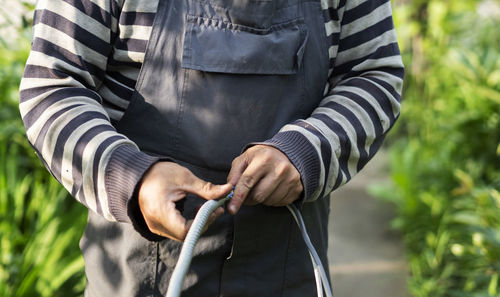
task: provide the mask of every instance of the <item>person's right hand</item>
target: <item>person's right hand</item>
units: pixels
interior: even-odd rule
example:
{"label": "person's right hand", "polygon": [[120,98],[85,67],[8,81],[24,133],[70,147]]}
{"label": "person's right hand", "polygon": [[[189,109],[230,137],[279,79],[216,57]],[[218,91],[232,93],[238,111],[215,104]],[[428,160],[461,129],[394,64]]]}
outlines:
{"label": "person's right hand", "polygon": [[[179,241],[184,241],[192,221],[187,221],[176,208],[175,202],[184,198],[188,192],[208,200],[217,199],[227,195],[232,189],[232,184],[216,185],[198,178],[190,171],[184,167],[172,162],[158,162],[151,167],[146,173],[140,186],[138,196],[139,206],[148,227],[152,233]],[[209,222],[212,222],[217,217],[224,213],[224,209],[221,207],[212,213]]]}

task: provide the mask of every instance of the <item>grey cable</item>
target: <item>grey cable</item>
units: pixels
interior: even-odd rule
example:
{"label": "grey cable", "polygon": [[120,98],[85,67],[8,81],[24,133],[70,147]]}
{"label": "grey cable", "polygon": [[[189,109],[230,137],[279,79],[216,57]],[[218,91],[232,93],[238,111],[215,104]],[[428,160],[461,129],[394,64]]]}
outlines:
{"label": "grey cable", "polygon": [[[320,258],[319,257],[308,235],[306,227],[301,214],[299,210],[297,209],[295,205],[291,204],[286,206],[292,214],[294,218],[297,223],[300,230],[303,238],[308,248],[311,255],[312,260],[314,269],[319,269],[320,275],[322,285],[327,297],[333,297],[333,296],[330,284]],[[317,296],[320,296],[319,292]]]}
{"label": "grey cable", "polygon": [[166,297],[179,297],[182,289],[183,281],[186,275],[192,259],[194,248],[208,220],[211,213],[219,207],[221,206],[233,196],[233,190],[227,196],[219,200],[210,200],[204,203],[197,213],[184,241],[178,261],[170,279],[169,286],[167,292]]}
{"label": "grey cable", "polygon": [[[210,200],[204,203],[198,212],[188,232],[182,247],[180,255],[175,268],[170,279],[169,286],[167,292],[166,297],[180,297],[183,282],[186,275],[192,259],[194,248],[206,224],[211,213],[216,209],[221,206],[233,196],[233,190],[227,196],[219,200]],[[318,297],[323,297],[323,289],[326,293],[326,297],[333,297],[329,281],[321,261],[309,238],[304,222],[299,210],[293,205],[288,205],[287,207],[294,218],[301,232],[303,238],[308,248],[313,266],[316,282]]]}

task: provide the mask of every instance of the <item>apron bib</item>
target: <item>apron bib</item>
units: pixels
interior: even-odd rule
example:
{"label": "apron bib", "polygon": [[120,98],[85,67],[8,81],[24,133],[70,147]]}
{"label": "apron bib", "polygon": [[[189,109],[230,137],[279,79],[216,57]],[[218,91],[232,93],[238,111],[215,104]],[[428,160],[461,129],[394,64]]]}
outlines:
{"label": "apron bib", "polygon": [[[132,140],[146,153],[173,158],[200,178],[216,183],[225,183],[232,161],[248,144],[269,139],[285,124],[309,116],[322,99],[328,76],[328,45],[319,1],[287,0],[160,0],[145,58],[130,105],[115,128]],[[314,276],[307,249],[287,208],[259,206],[241,208],[237,216],[223,215],[200,237],[184,287],[183,296],[310,296],[315,294]],[[150,242],[142,238],[129,225],[108,222],[94,214],[89,214],[89,222],[82,243],[88,281],[86,292],[87,296],[164,296],[181,247],[180,243],[167,239],[160,242]],[[326,267],[328,200],[321,199],[305,204],[302,211],[312,239]],[[185,200],[183,214],[192,218],[203,200],[189,195]]]}

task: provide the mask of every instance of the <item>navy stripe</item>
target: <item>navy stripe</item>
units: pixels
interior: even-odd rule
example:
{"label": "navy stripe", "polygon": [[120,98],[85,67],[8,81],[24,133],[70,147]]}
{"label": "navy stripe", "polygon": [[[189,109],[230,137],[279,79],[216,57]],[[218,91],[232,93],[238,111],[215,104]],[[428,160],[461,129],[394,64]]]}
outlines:
{"label": "navy stripe", "polygon": [[350,80],[342,84],[342,85],[346,86],[350,86],[354,87],[359,88],[367,92],[378,102],[382,109],[389,119],[391,125],[394,123],[395,119],[392,108],[391,101],[382,90],[371,82],[364,79],[354,78]]}
{"label": "navy stripe", "polygon": [[374,107],[364,98],[354,93],[346,91],[341,91],[334,94],[337,95],[343,96],[351,100],[356,103],[364,109],[370,118],[373,126],[374,127],[375,135],[379,135],[383,133],[384,131],[382,126],[381,121]]}
{"label": "navy stripe", "polygon": [[62,61],[81,70],[97,77],[102,80],[104,75],[103,70],[105,65],[101,68],[89,62],[84,60],[80,55],[76,55],[67,50],[52,43],[46,40],[39,38],[35,38],[33,42],[32,51],[35,51],[43,53],[46,55]]}
{"label": "navy stripe", "polygon": [[[38,135],[36,140],[34,144],[35,147],[40,149],[41,150],[43,146],[44,140],[45,142],[45,137],[53,122],[66,112],[72,109],[82,105],[83,104],[77,104],[69,106],[68,106],[58,111],[51,116],[44,124]],[[46,167],[49,168],[51,167]]]}
{"label": "navy stripe", "polygon": [[377,23],[361,31],[348,36],[342,39],[339,43],[339,52],[348,50],[358,46],[367,42],[381,35],[386,32],[394,29],[392,18],[391,15]]}
{"label": "navy stripe", "polygon": [[111,22],[111,18],[110,13],[102,9],[97,5],[90,1],[82,0],[62,0],[71,5],[85,14],[89,16],[93,19],[105,26],[110,27]]}
{"label": "navy stripe", "polygon": [[391,0],[369,0],[371,1],[366,1],[355,7],[349,10],[345,10],[342,21],[342,25],[346,25],[355,21],[369,14],[379,7],[390,1]]}
{"label": "navy stripe", "polygon": [[117,60],[112,56],[111,55],[108,59],[108,66],[119,67],[124,67],[124,66],[132,68],[140,69],[142,65],[142,63],[141,62],[129,61]]}
{"label": "navy stripe", "polygon": [[[399,55],[399,52],[397,43],[392,43],[387,45],[379,47],[373,52],[360,58],[352,60],[336,66],[334,70],[334,75],[339,75],[347,73],[352,70],[355,66],[359,66],[364,62],[369,59],[374,60],[388,57],[397,56]],[[368,70],[363,70],[366,71]]]}
{"label": "navy stripe", "polygon": [[148,26],[152,26],[154,22],[154,20],[156,13],[152,12],[122,12],[119,19],[119,24],[122,25],[129,25],[134,24],[132,25]]}
{"label": "navy stripe", "polygon": [[[397,77],[402,80],[403,79],[404,79],[405,72],[403,67],[380,67],[373,69],[373,70],[381,72],[385,72],[396,77]],[[364,72],[360,72],[360,75],[364,77],[373,77],[373,74],[368,74],[364,76],[362,75],[363,73]],[[390,84],[386,84],[392,88],[393,88]]]}
{"label": "navy stripe", "polygon": [[117,38],[114,44],[114,48],[127,51],[145,53],[148,41],[149,40],[132,39],[134,38],[125,39],[123,39]]}
{"label": "navy stripe", "polygon": [[[349,71],[346,75],[342,76],[342,80],[346,80],[350,78],[361,77],[370,78],[374,78],[374,74],[372,73],[365,73],[368,71],[374,71],[385,72],[394,76],[399,77],[400,75],[404,75],[404,70],[403,68],[383,67],[379,67],[381,68],[376,68],[368,70],[356,71]],[[400,97],[399,93],[397,97]]]}
{"label": "navy stripe", "polygon": [[327,36],[327,41],[330,46],[328,47],[334,46],[339,44],[340,36],[340,32],[333,32],[332,34],[328,35]]}
{"label": "navy stripe", "polygon": [[305,129],[310,132],[317,137],[320,141],[320,145],[321,157],[325,170],[324,185],[319,197],[320,199],[324,196],[325,191],[330,172],[330,165],[332,156],[332,152],[330,144],[323,134],[319,132],[316,128],[306,122],[299,121],[295,123],[295,124]]}
{"label": "navy stripe", "polygon": [[29,129],[48,108],[55,103],[68,98],[71,97],[81,96],[96,100],[98,102],[100,102],[100,97],[95,93],[87,89],[81,88],[62,88],[56,91],[55,91],[49,95],[41,101],[22,118],[26,129]]}
{"label": "navy stripe", "polygon": [[48,10],[43,10],[42,13],[37,14],[38,18],[34,19],[34,25],[42,23],[63,32],[74,39],[80,42],[90,49],[91,49],[103,55],[104,56],[108,56],[111,51],[111,47],[109,43],[99,38],[93,34],[76,24],[62,16],[59,15]]}
{"label": "navy stripe", "polygon": [[343,129],[341,125],[326,115],[322,114],[313,114],[312,117],[317,119],[323,122],[333,132],[339,137],[339,141],[341,149],[340,157],[338,158],[339,162],[339,167],[345,174],[348,180],[351,178],[348,168],[348,162],[350,154],[351,148],[351,144],[350,140],[347,135],[346,131]]}
{"label": "navy stripe", "polygon": [[88,143],[95,137],[100,134],[104,132],[111,131],[115,131],[115,129],[108,125],[104,124],[102,125],[98,125],[87,131],[81,136],[78,142],[75,147],[72,160],[73,166],[74,169],[78,169],[72,171],[72,180],[74,181],[71,193],[74,197],[78,192],[83,184],[82,169],[82,159],[83,153]]}
{"label": "navy stripe", "polygon": [[337,8],[329,7],[328,9],[324,9],[322,12],[325,23],[330,21],[339,21],[339,17],[338,10]]}
{"label": "navy stripe", "polygon": [[[390,92],[393,97],[399,102],[401,101],[401,95],[395,90],[393,86],[388,83],[387,82],[372,76],[368,75],[364,76],[364,77],[375,82],[383,87]],[[403,72],[405,71],[403,70],[402,70]]]}
{"label": "navy stripe", "polygon": [[33,65],[27,64],[24,71],[25,71],[23,77],[26,78],[36,78],[57,79],[61,79],[69,77],[69,75],[58,70],[49,68],[43,66]]}
{"label": "navy stripe", "polygon": [[33,65],[27,64],[25,70],[23,77],[26,78],[37,78],[58,79],[62,79],[70,77],[77,81],[85,87],[90,88],[88,84],[81,76],[71,75],[60,70],[56,69],[49,68],[42,66]]}
{"label": "navy stripe", "polygon": [[133,92],[133,90],[127,88],[113,81],[108,78],[106,78],[104,82],[104,83],[112,93],[121,98],[130,98]]}
{"label": "navy stripe", "polygon": [[61,88],[61,86],[49,86],[51,87],[44,86],[40,86],[42,87],[38,87],[26,89],[21,90],[19,94],[20,94],[20,103],[23,103],[28,101],[49,91],[55,89]]}
{"label": "navy stripe", "polygon": [[[98,190],[99,189],[98,182],[99,163],[105,150],[111,145],[115,142],[121,140],[125,139],[125,137],[121,135],[116,135],[108,138],[100,144],[96,150],[93,162],[93,179],[95,192],[95,196],[97,201],[96,205],[97,207],[96,211],[103,216],[103,212],[99,201],[101,201]],[[112,204],[108,200],[108,205]]]}
{"label": "navy stripe", "polygon": [[119,72],[115,71],[107,71],[107,75],[113,79],[128,87],[132,89],[134,89],[136,84],[136,80],[134,79],[129,78]]}
{"label": "navy stripe", "polygon": [[378,136],[374,141],[370,147],[369,156],[370,157],[366,160],[365,164],[372,158],[382,145],[385,138],[386,133],[379,135]]}
{"label": "navy stripe", "polygon": [[51,168],[55,175],[56,179],[60,180],[61,176],[62,157],[64,152],[64,147],[67,141],[73,132],[80,127],[86,122],[95,119],[101,119],[107,121],[107,117],[103,114],[95,111],[83,112],[85,113],[80,114],[69,121],[60,132],[57,136],[55,147],[52,156]]}
{"label": "navy stripe", "polygon": [[[368,154],[365,149],[366,141],[367,136],[363,126],[359,119],[358,119],[354,113],[344,106],[334,101],[331,101],[324,105],[324,107],[330,108],[336,111],[347,119],[354,129],[356,133],[357,143],[356,142],[359,153],[360,160],[368,158]],[[358,172],[362,167],[360,169],[360,163],[358,162],[357,168]]]}
{"label": "navy stripe", "polygon": [[104,101],[103,103],[103,107],[108,109],[112,109],[112,110],[125,112],[126,108],[121,107],[116,105],[111,102],[107,101]]}
{"label": "navy stripe", "polygon": [[[115,0],[113,1],[108,1],[111,2],[111,14],[114,18],[118,19],[121,12],[121,7],[119,7],[117,2],[120,2]],[[122,3],[124,2],[123,0]],[[138,0],[140,1],[142,0]]]}

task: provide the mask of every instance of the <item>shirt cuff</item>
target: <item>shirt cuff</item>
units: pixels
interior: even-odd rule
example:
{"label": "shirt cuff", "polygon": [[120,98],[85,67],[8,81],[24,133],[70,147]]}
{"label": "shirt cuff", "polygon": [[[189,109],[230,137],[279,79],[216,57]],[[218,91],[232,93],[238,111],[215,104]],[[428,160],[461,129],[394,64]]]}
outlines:
{"label": "shirt cuff", "polygon": [[131,223],[136,231],[149,240],[161,240],[163,237],[156,235],[149,230],[140,210],[137,197],[139,186],[144,175],[149,168],[155,163],[163,159],[158,157],[154,157],[140,151],[136,147],[129,145],[123,145],[118,147],[113,151],[106,168],[105,179],[105,185],[108,198],[108,204],[112,215],[120,222]]}

